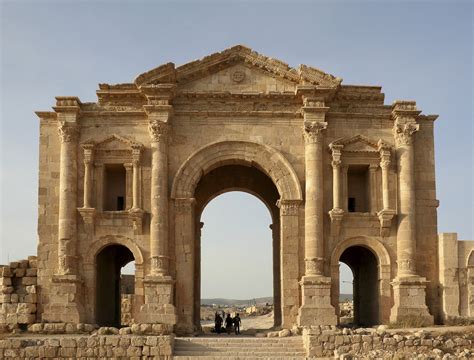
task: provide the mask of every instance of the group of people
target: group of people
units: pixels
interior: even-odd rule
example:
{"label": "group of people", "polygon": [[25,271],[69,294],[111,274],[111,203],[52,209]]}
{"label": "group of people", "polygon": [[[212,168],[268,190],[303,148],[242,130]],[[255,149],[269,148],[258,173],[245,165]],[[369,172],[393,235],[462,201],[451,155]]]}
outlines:
{"label": "group of people", "polygon": [[[219,334],[224,331],[225,331],[229,334],[232,332],[232,328],[234,328],[235,334],[239,336],[240,332],[241,319],[238,313],[236,313],[235,317],[232,318],[230,314],[228,312],[226,317],[224,311],[222,311],[222,316],[217,311],[215,314],[215,331],[218,335]],[[223,328],[223,323],[225,323],[225,330]]]}

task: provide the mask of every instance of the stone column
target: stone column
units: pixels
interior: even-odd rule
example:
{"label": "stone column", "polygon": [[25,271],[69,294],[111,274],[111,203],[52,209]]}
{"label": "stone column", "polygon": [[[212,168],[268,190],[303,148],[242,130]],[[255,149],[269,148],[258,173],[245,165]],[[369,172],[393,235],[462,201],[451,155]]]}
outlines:
{"label": "stone column", "polygon": [[135,210],[141,208],[140,199],[140,189],[139,191],[140,183],[140,164],[142,148],[140,145],[132,145],[132,164],[133,168],[132,177],[132,204],[131,208]]}
{"label": "stone column", "polygon": [[343,165],[341,169],[342,176],[342,208],[346,213],[348,210],[348,181],[347,177],[348,173],[348,165]]}
{"label": "stone column", "polygon": [[394,103],[392,114],[394,121],[393,133],[394,133],[397,158],[398,178],[398,218],[397,241],[397,277],[392,283],[394,290],[394,305],[391,312],[390,320],[394,322],[401,321],[405,318],[409,318],[414,316],[423,318],[426,324],[433,323],[433,318],[427,310],[425,297],[426,279],[418,276],[416,268],[416,204],[414,162],[414,133],[420,129],[415,120],[419,113],[414,102],[401,101]]}
{"label": "stone column", "polygon": [[93,151],[93,145],[89,144],[83,144],[84,156],[84,193],[83,208],[92,208],[92,173]]}
{"label": "stone column", "polygon": [[57,274],[60,275],[76,274],[76,219],[77,177],[77,141],[79,129],[77,123],[62,121],[59,124],[58,130],[61,143],[60,158],[59,192],[58,229],[58,265]]}
{"label": "stone column", "polygon": [[392,224],[392,220],[395,215],[395,211],[392,207],[390,200],[389,177],[389,172],[391,161],[391,154],[390,147],[384,143],[380,139],[378,143],[378,148],[380,155],[380,166],[382,170],[382,195],[383,203],[382,210],[377,213],[380,221],[381,227],[381,236],[386,237],[390,235]]}
{"label": "stone column", "polygon": [[379,144],[379,150],[381,159],[380,164],[382,171],[382,183],[383,205],[383,209],[391,209],[390,199],[389,180],[390,156],[390,151]]}
{"label": "stone column", "polygon": [[330,144],[330,148],[332,152],[332,156],[333,180],[333,207],[329,213],[331,220],[331,231],[333,236],[339,235],[341,224],[343,218],[344,212],[342,203],[341,174],[341,157],[342,153],[343,145]]}
{"label": "stone column", "polygon": [[[148,85],[140,87],[140,91],[146,96],[148,104],[143,107],[148,117],[148,128],[151,139],[151,198],[150,205],[151,209],[150,230],[150,260],[148,270],[148,274],[144,280],[145,302],[141,309],[140,316],[141,322],[165,324],[169,329],[176,324],[176,310],[174,306],[174,281],[170,275],[169,266],[169,227],[168,220],[169,216],[168,173],[168,136],[173,107],[169,104],[175,87],[171,84],[161,84],[159,85]],[[138,179],[134,185],[134,197],[138,204]],[[134,167],[134,178],[138,178],[138,163]],[[137,157],[137,149],[135,149],[135,157]]]}
{"label": "stone column", "polygon": [[334,308],[331,304],[330,295],[331,282],[329,277],[324,276],[324,220],[323,197],[324,190],[323,183],[323,132],[326,128],[325,115],[329,108],[325,106],[324,101],[325,93],[313,88],[300,87],[296,90],[303,95],[303,105],[302,110],[304,118],[305,160],[305,274],[301,280],[302,294],[302,303],[298,315],[298,325],[305,326],[324,324],[329,325],[338,323]]}
{"label": "stone column", "polygon": [[52,279],[51,291],[49,295],[49,302],[45,307],[42,318],[44,322],[66,322],[79,323],[84,317],[83,306],[82,283],[77,272],[77,224],[76,220],[77,214],[77,155],[79,131],[78,121],[81,103],[77,97],[56,97],[57,102],[54,108],[57,114],[58,124],[58,133],[60,140],[60,164],[59,187],[58,232],[57,257],[58,262],[56,272]]}

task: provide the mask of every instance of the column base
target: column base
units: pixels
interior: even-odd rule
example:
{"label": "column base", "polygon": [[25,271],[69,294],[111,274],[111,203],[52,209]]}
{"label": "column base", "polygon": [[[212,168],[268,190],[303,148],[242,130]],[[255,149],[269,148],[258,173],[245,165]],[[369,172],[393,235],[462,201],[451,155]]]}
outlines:
{"label": "column base", "polygon": [[303,277],[300,283],[302,290],[302,305],[299,310],[297,320],[299,326],[326,325],[337,325],[337,317],[334,308],[331,303],[331,278],[322,276],[307,275]]}
{"label": "column base", "polygon": [[174,326],[177,321],[176,307],[173,304],[173,291],[175,281],[169,276],[148,276],[143,280],[144,290],[144,305],[141,306],[137,321],[140,323],[165,324]]}
{"label": "column base", "polygon": [[393,288],[394,300],[394,305],[391,310],[390,319],[390,323],[405,323],[411,326],[425,326],[434,324],[434,319],[426,305],[426,293],[425,291],[427,282],[425,278],[417,276],[411,276],[413,277],[395,278],[391,284]]}
{"label": "column base", "polygon": [[83,289],[83,281],[79,279],[76,275],[54,275],[52,278],[52,284],[49,296],[49,302],[45,307],[42,316],[42,320],[45,322],[80,323],[85,323],[85,318],[84,305],[82,302],[84,298]]}

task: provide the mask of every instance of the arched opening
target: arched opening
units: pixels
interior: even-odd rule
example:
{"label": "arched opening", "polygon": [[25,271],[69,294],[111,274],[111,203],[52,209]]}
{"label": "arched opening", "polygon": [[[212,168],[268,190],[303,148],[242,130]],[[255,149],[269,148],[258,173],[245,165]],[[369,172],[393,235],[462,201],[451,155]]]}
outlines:
{"label": "arched opening", "polygon": [[122,293],[132,291],[129,289],[134,287],[133,281],[128,281],[135,277],[129,277],[122,279],[121,272],[123,267],[135,260],[133,254],[127,247],[117,244],[113,244],[105,247],[96,255],[96,320],[98,325],[103,326],[107,326],[120,327],[122,323]]}
{"label": "arched opening", "polygon": [[354,302],[353,295],[354,277],[351,269],[348,265],[343,262],[339,262],[339,300],[338,298],[339,306],[339,320],[340,324],[350,324],[354,323]]}
{"label": "arched opening", "polygon": [[371,326],[379,323],[379,295],[378,272],[378,262],[374,253],[365,247],[361,246],[351,246],[344,250],[340,257],[339,261],[345,264],[351,269],[353,276],[353,323],[362,326]]}
{"label": "arched opening", "polygon": [[[195,288],[195,327],[200,328],[204,312],[213,314],[217,311],[236,312],[257,312],[261,317],[257,320],[252,317],[251,328],[267,328],[281,324],[280,251],[280,223],[279,210],[276,204],[279,197],[278,191],[270,178],[255,167],[239,165],[224,165],[213,170],[202,177],[195,190],[196,206],[196,220],[195,271],[196,275]],[[235,301],[227,307],[216,304],[209,309],[204,309],[201,299],[207,298],[206,292],[211,297],[226,298],[232,300],[246,300],[242,302]],[[211,284],[210,281],[222,281],[219,293],[219,284]],[[256,304],[256,308],[251,307]]]}

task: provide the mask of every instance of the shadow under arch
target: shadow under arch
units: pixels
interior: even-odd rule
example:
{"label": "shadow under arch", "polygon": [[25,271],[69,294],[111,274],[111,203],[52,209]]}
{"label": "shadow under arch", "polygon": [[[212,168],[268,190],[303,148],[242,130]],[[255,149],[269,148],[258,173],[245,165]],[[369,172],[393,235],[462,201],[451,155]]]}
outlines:
{"label": "shadow under arch", "polygon": [[339,296],[340,292],[339,271],[339,260],[350,266],[354,276],[354,302],[355,322],[364,325],[372,325],[380,323],[387,323],[389,320],[391,304],[391,290],[390,286],[391,274],[391,263],[390,256],[386,248],[379,240],[363,236],[349,238],[337,244],[332,251],[330,261],[331,267],[332,289],[332,304],[338,309],[337,313],[339,314]]}

